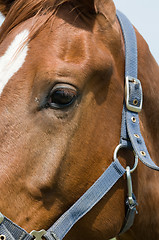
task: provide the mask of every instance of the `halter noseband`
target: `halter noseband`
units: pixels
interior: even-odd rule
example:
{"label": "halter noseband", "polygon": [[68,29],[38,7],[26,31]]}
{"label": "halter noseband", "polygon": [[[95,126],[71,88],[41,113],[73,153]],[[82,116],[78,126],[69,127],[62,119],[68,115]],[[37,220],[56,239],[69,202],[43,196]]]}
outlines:
{"label": "halter noseband", "polygon": [[[79,200],[58,219],[47,231],[43,230],[39,231],[32,231],[30,235],[26,231],[15,224],[10,220],[1,214],[0,215],[0,237],[8,240],[29,240],[34,239],[38,240],[42,239],[42,236],[48,240],[62,240],[75,223],[92,209],[94,205],[100,201],[121,177],[126,173],[128,189],[128,196],[126,200],[126,219],[120,233],[127,231],[132,226],[136,212],[136,208],[137,202],[132,190],[131,173],[137,166],[138,158],[148,167],[159,171],[159,167],[152,161],[148,152],[143,138],[140,131],[138,112],[140,112],[142,107],[142,89],[140,81],[137,78],[138,73],[137,46],[136,34],[132,25],[126,17],[121,12],[117,11],[117,16],[123,33],[125,45],[125,77],[126,81],[125,85],[126,89],[125,94],[125,100],[122,115],[122,119],[120,143],[117,147],[114,153],[114,160],[111,164],[95,183],[81,196]],[[135,154],[135,164],[133,169],[130,169],[129,165],[125,170],[118,161],[117,154],[120,148],[128,148],[133,150]]]}

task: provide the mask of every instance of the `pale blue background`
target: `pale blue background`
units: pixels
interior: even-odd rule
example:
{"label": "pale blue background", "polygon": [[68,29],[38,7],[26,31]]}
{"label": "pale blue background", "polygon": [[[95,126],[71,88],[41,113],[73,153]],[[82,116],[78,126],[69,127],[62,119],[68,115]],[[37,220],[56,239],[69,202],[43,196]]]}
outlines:
{"label": "pale blue background", "polygon": [[[149,45],[151,51],[157,62],[159,63],[159,0],[114,0],[116,7],[120,10],[127,15],[127,16],[138,30],[143,36]],[[1,23],[2,19],[0,16],[0,21]]]}
{"label": "pale blue background", "polygon": [[4,18],[0,12],[0,25],[1,25],[4,19]]}
{"label": "pale blue background", "polygon": [[114,0],[115,6],[116,4],[117,9],[121,10],[131,21],[145,39],[149,45],[151,51],[153,55],[158,63],[159,65],[159,0]]}

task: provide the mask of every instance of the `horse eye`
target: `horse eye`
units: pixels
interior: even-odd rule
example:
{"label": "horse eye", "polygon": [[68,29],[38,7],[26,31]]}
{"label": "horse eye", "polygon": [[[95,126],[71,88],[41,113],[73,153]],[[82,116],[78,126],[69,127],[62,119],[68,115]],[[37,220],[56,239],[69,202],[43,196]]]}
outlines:
{"label": "horse eye", "polygon": [[48,103],[49,107],[57,109],[62,109],[68,107],[73,104],[77,97],[77,92],[76,88],[71,85],[67,84],[57,84],[52,90],[49,96]]}

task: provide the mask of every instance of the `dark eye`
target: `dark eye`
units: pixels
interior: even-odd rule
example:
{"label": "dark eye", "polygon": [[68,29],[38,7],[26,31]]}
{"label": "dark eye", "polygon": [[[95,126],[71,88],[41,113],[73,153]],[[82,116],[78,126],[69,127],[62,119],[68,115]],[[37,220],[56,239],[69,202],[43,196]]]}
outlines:
{"label": "dark eye", "polygon": [[55,85],[51,92],[49,96],[48,103],[49,107],[59,109],[65,108],[73,104],[77,97],[77,92],[76,88],[71,85],[67,84],[59,84]]}

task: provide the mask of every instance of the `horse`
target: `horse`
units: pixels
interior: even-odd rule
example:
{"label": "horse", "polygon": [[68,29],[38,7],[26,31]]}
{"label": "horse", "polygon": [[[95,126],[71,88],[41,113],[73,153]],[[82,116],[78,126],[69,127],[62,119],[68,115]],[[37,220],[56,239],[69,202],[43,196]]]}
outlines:
{"label": "horse", "polygon": [[[121,27],[116,16],[116,9],[112,0],[18,0],[0,0],[0,10],[6,17],[0,29],[0,179],[0,211],[15,223],[29,232],[34,229],[47,229],[84,194],[109,166],[112,162],[114,149],[118,145],[120,137],[121,119],[124,97],[125,46]],[[123,234],[119,234],[125,218],[125,199],[127,195],[127,189],[126,176],[124,175],[100,201],[82,218],[75,225],[65,237],[66,240],[104,240],[116,237],[121,240],[153,240],[158,239],[159,235],[158,191],[159,187],[158,172],[148,168],[140,160],[137,168],[132,174],[133,190],[138,203],[137,212],[133,226]],[[141,81],[144,95],[143,108],[139,115],[141,132],[153,161],[158,165],[159,130],[158,125],[159,109],[159,67],[152,55],[147,44],[135,27],[138,50],[138,77]],[[133,152],[125,148],[120,150],[118,158],[123,167],[132,166],[134,159]],[[0,231],[1,239],[6,239],[4,235]]]}

